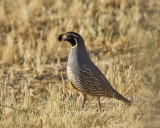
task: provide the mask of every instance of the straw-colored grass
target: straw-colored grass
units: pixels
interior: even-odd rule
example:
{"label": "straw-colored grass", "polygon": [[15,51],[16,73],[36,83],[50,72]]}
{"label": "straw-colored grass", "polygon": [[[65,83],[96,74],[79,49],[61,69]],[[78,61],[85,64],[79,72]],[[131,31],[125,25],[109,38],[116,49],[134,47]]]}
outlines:
{"label": "straw-colored grass", "polygon": [[[0,93],[0,127],[5,128],[11,128],[15,127],[22,128],[50,128],[54,127],[75,128],[87,128],[91,127],[102,128],[136,128],[140,127],[149,128],[158,128],[160,123],[160,58],[160,9],[160,1],[156,0],[130,0],[105,0],[94,1],[86,0],[81,1],[75,0],[16,0],[1,0],[0,3]],[[101,98],[102,110],[98,110],[97,102],[94,97],[89,97],[87,102],[83,110],[80,109],[81,103],[81,95],[74,90],[67,80],[66,67],[67,58],[71,46],[65,42],[58,42],[57,38],[59,34],[65,33],[68,31],[74,31],[81,34],[85,41],[87,49],[93,62],[98,66],[105,75],[115,89],[132,101],[132,106],[127,106],[122,102],[115,99]]]}

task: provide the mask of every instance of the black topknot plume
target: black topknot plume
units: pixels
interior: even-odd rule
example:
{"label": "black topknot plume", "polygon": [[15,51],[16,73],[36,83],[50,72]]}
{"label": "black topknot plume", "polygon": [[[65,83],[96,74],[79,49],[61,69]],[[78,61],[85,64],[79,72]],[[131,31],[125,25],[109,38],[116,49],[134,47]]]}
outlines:
{"label": "black topknot plume", "polygon": [[66,34],[62,34],[60,36],[59,34],[58,40],[61,41],[62,41],[62,39],[63,35],[64,35]]}

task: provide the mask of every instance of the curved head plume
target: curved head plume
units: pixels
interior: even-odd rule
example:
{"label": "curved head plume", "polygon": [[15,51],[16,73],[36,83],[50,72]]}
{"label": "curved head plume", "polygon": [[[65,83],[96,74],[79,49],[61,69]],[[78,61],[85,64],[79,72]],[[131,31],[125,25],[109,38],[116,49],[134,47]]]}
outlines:
{"label": "curved head plume", "polygon": [[[79,40],[82,40],[83,40],[81,36],[77,33],[73,32],[66,32],[68,33],[59,35],[58,40],[60,41],[64,40],[63,39],[64,34],[66,37],[65,36],[64,41],[68,41],[72,46],[74,46],[78,45]],[[81,42],[82,41],[80,41],[80,42]]]}

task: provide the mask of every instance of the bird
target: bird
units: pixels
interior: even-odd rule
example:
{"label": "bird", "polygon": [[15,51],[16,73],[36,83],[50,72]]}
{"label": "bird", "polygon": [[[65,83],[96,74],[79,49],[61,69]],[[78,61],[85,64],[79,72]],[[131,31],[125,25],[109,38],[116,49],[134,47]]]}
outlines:
{"label": "bird", "polygon": [[[127,99],[124,97],[114,89],[110,83],[106,78],[102,72],[100,70],[93,62],[90,57],[88,52],[87,51],[84,40],[83,40],[82,36],[75,32],[67,32],[67,33],[59,35],[58,38],[59,41],[65,41],[70,43],[71,44],[71,48],[68,59],[67,66],[67,72],[68,78],[70,82],[74,89],[75,89],[82,94],[83,98],[81,106],[82,110],[84,107],[84,105],[87,99],[88,94],[97,98],[99,108],[101,109],[101,107],[100,98],[103,97],[114,98],[120,100],[129,105],[131,105],[131,101]],[[65,36],[64,40],[63,37],[63,36]]]}

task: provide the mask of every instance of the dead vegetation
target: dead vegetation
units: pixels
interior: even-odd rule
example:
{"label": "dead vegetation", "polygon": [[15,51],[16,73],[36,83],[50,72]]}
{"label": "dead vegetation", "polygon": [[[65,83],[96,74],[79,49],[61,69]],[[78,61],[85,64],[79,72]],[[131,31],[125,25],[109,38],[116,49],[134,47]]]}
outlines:
{"label": "dead vegetation", "polygon": [[[0,127],[32,127],[37,128],[41,127],[45,128],[54,127],[69,127],[74,128],[79,127],[83,128],[88,127],[110,127],[127,128],[131,127],[158,128],[160,123],[160,74],[160,25],[159,10],[160,2],[156,0],[151,1],[147,0],[113,0],[115,1],[107,0],[95,1],[85,0],[81,1],[75,0],[65,0],[60,1],[50,0],[1,0],[0,3],[0,83]],[[70,48],[70,45],[64,42],[60,43],[57,40],[58,35],[68,31],[74,31],[80,33],[85,40],[86,45],[92,59],[95,63],[102,71],[114,87],[122,94],[133,102],[131,107],[125,105],[121,102],[113,99],[102,98],[102,109],[98,111],[97,103],[95,99],[90,96],[84,110],[80,110],[81,97],[69,84],[67,80],[66,69],[66,63]]]}

